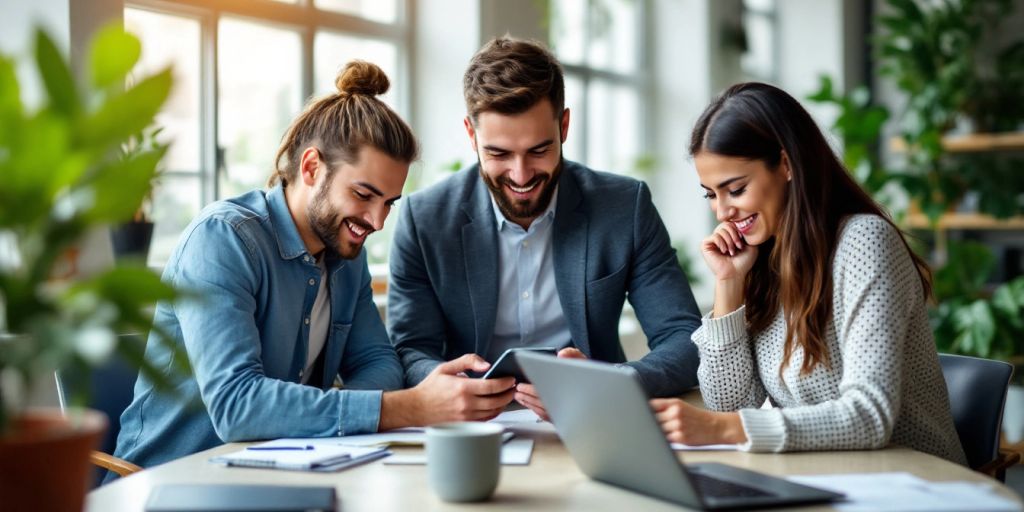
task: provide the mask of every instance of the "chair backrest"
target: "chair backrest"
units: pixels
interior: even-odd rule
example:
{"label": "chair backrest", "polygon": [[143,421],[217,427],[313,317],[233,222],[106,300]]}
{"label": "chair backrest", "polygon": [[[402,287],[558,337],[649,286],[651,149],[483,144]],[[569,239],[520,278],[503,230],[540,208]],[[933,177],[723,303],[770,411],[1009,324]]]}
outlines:
{"label": "chair backrest", "polygon": [[[65,408],[67,400],[78,392],[83,391],[89,393],[88,407],[103,412],[108,418],[108,428],[97,450],[109,454],[113,454],[120,429],[120,419],[123,412],[132,401],[135,383],[139,372],[136,367],[128,363],[115,352],[105,364],[90,369],[88,376],[84,378],[74,378],[70,375],[64,375],[60,372],[56,373],[57,385],[61,408]],[[120,335],[119,343],[132,342],[142,344],[146,339],[139,339],[139,334]],[[98,483],[105,475],[107,471],[97,467]],[[87,385],[89,389],[77,389],[79,385],[83,386]]]}
{"label": "chair backrest", "polygon": [[998,457],[1001,423],[1010,379],[1013,373],[1013,366],[1005,362],[958,355],[940,354],[939,358],[949,394],[952,415],[958,435],[971,468],[975,470]]}

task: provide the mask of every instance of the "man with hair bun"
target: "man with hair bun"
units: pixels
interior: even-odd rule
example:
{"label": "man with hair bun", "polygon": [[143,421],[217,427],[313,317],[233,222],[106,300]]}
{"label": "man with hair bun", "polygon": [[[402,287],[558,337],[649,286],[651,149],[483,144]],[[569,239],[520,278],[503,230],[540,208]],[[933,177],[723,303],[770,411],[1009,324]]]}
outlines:
{"label": "man with hair bun", "polygon": [[[421,383],[440,367],[455,364],[469,372],[484,372],[506,349],[521,347],[563,347],[560,357],[587,357],[631,366],[651,396],[674,396],[696,385],[698,354],[689,336],[701,324],[694,298],[645,183],[630,178],[592,170],[562,157],[562,145],[568,137],[570,110],[564,107],[564,82],[560,64],[541,44],[502,36],[487,43],[472,59],[463,79],[467,113],[464,124],[478,163],[435,186],[412,195],[404,202],[391,248],[388,329],[405,368],[407,384]],[[507,381],[497,396],[490,381],[463,379],[460,398],[444,407],[449,419],[486,419],[514,400],[544,417],[548,416],[532,385]],[[627,363],[618,335],[618,321],[628,297],[652,349],[644,358]]]}
{"label": "man with hair bun", "polygon": [[[401,390],[404,373],[373,301],[363,241],[380,228],[402,191],[410,165],[418,153],[417,141],[405,121],[376,97],[388,90],[389,80],[376,65],[353,60],[338,74],[337,93],[312,101],[292,123],[282,141],[267,188],[211,204],[186,228],[162,275],[165,280],[198,296],[197,300],[157,305],[154,326],[173,337],[174,349],[151,336],[144,356],[172,384],[173,393],[158,393],[150,376],[141,373],[134,389],[134,400],[122,415],[116,455],[145,468],[228,442],[287,437],[320,437],[350,435],[437,421],[435,402],[454,399],[456,392],[441,373],[413,389]],[[174,371],[173,357],[186,353],[194,373],[185,377]],[[344,389],[334,386],[340,376]]]}

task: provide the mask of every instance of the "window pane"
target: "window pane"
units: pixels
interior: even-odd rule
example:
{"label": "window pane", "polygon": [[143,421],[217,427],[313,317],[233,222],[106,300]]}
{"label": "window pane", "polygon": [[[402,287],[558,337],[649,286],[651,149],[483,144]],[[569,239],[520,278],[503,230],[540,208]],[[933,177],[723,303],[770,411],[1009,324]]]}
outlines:
{"label": "window pane", "polygon": [[378,65],[388,76],[391,86],[386,94],[380,98],[392,108],[399,109],[396,103],[398,83],[401,78],[397,73],[398,65],[397,48],[393,43],[327,32],[318,32],[315,37],[314,48],[314,94],[318,96],[335,93],[336,89],[335,82],[337,75],[346,63],[354,59],[361,59]]}
{"label": "window pane", "polygon": [[200,146],[200,25],[198,20],[137,9],[127,8],[124,14],[125,29],[138,36],[142,43],[141,59],[132,72],[133,77],[151,74],[168,65],[173,66],[174,86],[162,111],[157,114],[155,124],[163,128],[159,138],[163,142],[171,144],[162,168],[171,171],[199,172],[201,167]]}
{"label": "window pane", "polygon": [[593,80],[589,89],[587,116],[588,139],[587,143],[588,153],[587,163],[590,167],[601,170],[633,175],[636,160],[641,157],[639,142],[641,135],[641,103],[636,91],[631,88],[610,84],[603,81]]}
{"label": "window pane", "polygon": [[590,67],[626,73],[636,70],[639,38],[638,31],[638,2],[634,0],[591,0],[589,14],[588,63]]}
{"label": "window pane", "polygon": [[585,14],[587,0],[552,0],[550,4],[550,39],[556,56],[563,62],[573,64],[583,64],[584,54],[585,22],[586,18]]}
{"label": "window pane", "polygon": [[587,118],[584,100],[584,84],[579,78],[568,73],[565,77],[565,107],[570,109],[570,124],[567,139],[563,146],[563,155],[566,159],[582,162],[585,157],[582,147],[583,143],[585,123]]}
{"label": "window pane", "polygon": [[221,178],[220,197],[229,197],[264,185],[274,164],[273,160],[282,137],[289,124],[302,108],[301,89],[301,45],[298,33],[291,31],[224,17],[220,22],[218,35],[219,119],[218,134],[220,146],[225,150],[224,162],[225,168]]}
{"label": "window pane", "polygon": [[394,23],[397,18],[397,0],[315,0],[315,6],[320,9],[333,11],[345,14],[359,16],[374,21],[384,23]]}
{"label": "window pane", "polygon": [[189,176],[165,175],[158,182],[153,195],[152,215],[155,225],[148,260],[149,266],[163,266],[168,260],[177,244],[180,235],[200,210],[201,183],[199,175]]}

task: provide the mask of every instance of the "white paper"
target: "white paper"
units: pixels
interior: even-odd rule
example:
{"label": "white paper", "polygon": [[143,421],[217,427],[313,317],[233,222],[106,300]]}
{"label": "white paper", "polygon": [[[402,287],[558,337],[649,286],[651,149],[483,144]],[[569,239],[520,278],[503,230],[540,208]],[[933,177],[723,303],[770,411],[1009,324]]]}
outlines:
{"label": "white paper", "polygon": [[553,424],[549,422],[541,420],[537,414],[528,409],[504,411],[503,413],[488,422],[500,424],[507,429],[520,434],[555,434],[556,430]]}
{"label": "white paper", "polygon": [[832,504],[836,509],[849,512],[872,511],[1014,511],[1021,510],[1020,505],[995,493],[989,484],[968,482],[929,482],[908,473],[871,473],[801,476],[790,476],[789,480],[802,484],[845,494],[847,499]]}
{"label": "white paper", "polygon": [[365,459],[379,457],[384,450],[379,448],[371,448],[337,445],[312,444],[303,439],[279,439],[253,446],[262,448],[304,446],[310,446],[310,449],[298,450],[257,450],[245,449],[211,458],[211,462],[226,464],[230,466],[261,467],[274,469],[313,470],[320,467],[333,466],[348,462],[358,462]]}
{"label": "white paper", "polygon": [[404,428],[374,434],[346,436],[335,438],[326,438],[334,444],[369,447],[369,446],[384,447],[409,446],[423,446],[426,438],[425,429],[421,428]]}
{"label": "white paper", "polygon": [[[501,465],[529,465],[532,455],[534,443],[533,439],[513,439],[503,445],[501,455]],[[395,454],[385,459],[383,464],[390,465],[426,465],[426,454],[421,452],[420,453],[402,454]]]}

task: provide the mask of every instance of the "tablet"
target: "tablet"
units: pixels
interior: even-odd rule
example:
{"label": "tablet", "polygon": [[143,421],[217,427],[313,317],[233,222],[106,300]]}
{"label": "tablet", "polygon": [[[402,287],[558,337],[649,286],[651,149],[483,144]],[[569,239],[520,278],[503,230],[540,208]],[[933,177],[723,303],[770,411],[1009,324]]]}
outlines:
{"label": "tablet", "polygon": [[507,349],[481,378],[486,379],[508,377],[514,377],[517,382],[529,383],[529,380],[521,370],[515,357],[515,353],[519,351],[527,351],[535,353],[543,353],[553,355],[557,354],[558,349],[551,347],[523,347],[521,348],[513,348]]}

